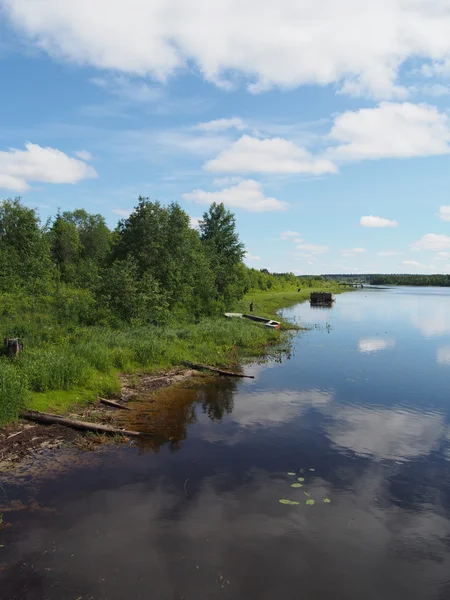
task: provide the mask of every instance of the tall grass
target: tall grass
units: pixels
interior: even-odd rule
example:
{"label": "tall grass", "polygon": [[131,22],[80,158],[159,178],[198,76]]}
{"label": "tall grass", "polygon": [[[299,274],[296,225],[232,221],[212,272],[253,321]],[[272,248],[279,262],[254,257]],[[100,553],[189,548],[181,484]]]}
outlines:
{"label": "tall grass", "polygon": [[[5,357],[0,359],[0,424],[16,419],[22,407],[27,405],[42,410],[53,408],[62,411],[78,399],[88,400],[98,394],[106,395],[117,392],[119,388],[117,372],[131,372],[141,369],[149,371],[180,364],[184,361],[201,362],[215,365],[236,363],[242,356],[260,355],[266,351],[267,346],[280,340],[280,332],[265,328],[255,322],[239,319],[228,320],[221,317],[204,319],[195,324],[174,324],[164,327],[150,326],[132,327],[117,330],[105,327],[76,327],[72,325],[61,325],[42,314],[31,317],[26,314],[21,317],[3,318],[0,326],[4,334],[20,335],[24,339],[25,350],[17,359],[11,360]],[[307,298],[312,288],[303,291],[250,294],[236,307],[246,313],[250,301],[254,302],[255,314],[274,316],[279,308],[297,303]],[[334,291],[340,291],[336,285]]]}
{"label": "tall grass", "polygon": [[[21,408],[26,405],[31,392],[40,393],[86,388],[99,393],[109,393],[111,389],[111,376],[119,371],[132,372],[139,369],[154,370],[179,364],[184,360],[222,364],[237,361],[241,354],[258,354],[266,344],[279,340],[279,333],[265,329],[258,324],[246,321],[229,321],[222,318],[203,319],[199,324],[190,324],[169,328],[150,326],[118,330],[96,327],[79,329],[62,341],[51,346],[48,342],[34,345],[25,338],[25,350],[19,358],[12,360],[5,358],[0,361],[0,424],[17,418]],[[39,408],[44,409],[42,398],[38,398]],[[55,397],[49,394],[49,401]]]}

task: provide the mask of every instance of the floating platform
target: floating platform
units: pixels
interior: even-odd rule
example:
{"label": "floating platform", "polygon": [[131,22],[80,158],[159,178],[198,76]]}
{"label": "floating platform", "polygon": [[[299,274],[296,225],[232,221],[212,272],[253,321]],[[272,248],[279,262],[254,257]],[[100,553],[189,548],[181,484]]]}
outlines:
{"label": "floating platform", "polygon": [[335,301],[334,297],[332,293],[322,292],[314,292],[310,294],[310,302],[311,306],[332,306],[333,302]]}

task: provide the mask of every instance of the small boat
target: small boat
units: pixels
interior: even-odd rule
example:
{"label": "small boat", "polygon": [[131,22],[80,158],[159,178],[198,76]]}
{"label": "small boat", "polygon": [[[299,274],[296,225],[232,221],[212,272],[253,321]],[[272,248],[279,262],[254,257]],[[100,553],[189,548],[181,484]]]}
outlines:
{"label": "small boat", "polygon": [[226,313],[223,315],[227,318],[245,318],[257,322],[261,323],[266,327],[274,329],[280,329],[281,323],[277,321],[267,318],[258,316],[239,313]]}

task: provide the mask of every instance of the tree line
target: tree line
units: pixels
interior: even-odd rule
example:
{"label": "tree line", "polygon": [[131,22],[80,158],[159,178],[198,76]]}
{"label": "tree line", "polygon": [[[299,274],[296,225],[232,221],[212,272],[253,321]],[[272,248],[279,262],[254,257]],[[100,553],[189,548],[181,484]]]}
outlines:
{"label": "tree line", "polygon": [[368,276],[369,283],[373,285],[398,285],[421,286],[427,286],[446,287],[450,286],[450,275],[443,275],[435,274],[431,275],[399,274],[377,274]]}
{"label": "tree line", "polygon": [[294,274],[272,274],[265,270],[248,269],[244,264],[245,249],[237,234],[235,216],[221,204],[212,204],[204,214],[197,231],[191,227],[189,215],[176,203],[166,206],[140,196],[136,207],[129,217],[120,221],[114,230],[109,229],[102,214],[90,214],[83,209],[59,212],[42,224],[36,211],[24,205],[19,198],[0,201],[0,298],[4,315],[20,309],[38,313],[51,311],[59,321],[82,325],[163,324],[175,318],[179,320],[193,320],[219,313],[241,298],[250,290],[270,290],[295,289],[300,283]]}

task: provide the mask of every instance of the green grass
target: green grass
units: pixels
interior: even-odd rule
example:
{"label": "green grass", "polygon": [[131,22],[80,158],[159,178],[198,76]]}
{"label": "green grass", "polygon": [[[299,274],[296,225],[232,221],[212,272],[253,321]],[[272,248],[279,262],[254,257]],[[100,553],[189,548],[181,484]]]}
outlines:
{"label": "green grass", "polygon": [[277,319],[277,313],[280,309],[289,307],[309,299],[311,292],[325,291],[337,294],[346,291],[344,287],[337,284],[327,282],[319,288],[302,288],[300,292],[296,290],[275,292],[250,292],[239,302],[234,307],[237,312],[249,313],[250,302],[254,302],[253,311],[255,315],[273,318]]}
{"label": "green grass", "polygon": [[[267,354],[269,346],[277,344],[281,338],[281,333],[251,321],[236,319],[227,320],[221,316],[202,320],[196,324],[182,324],[163,327],[148,326],[115,330],[104,327],[64,328],[58,325],[46,325],[42,335],[26,318],[22,321],[25,350],[19,358],[12,360],[5,358],[0,359],[0,424],[16,420],[22,407],[27,407],[43,411],[66,412],[73,404],[91,401],[98,395],[113,396],[120,393],[119,372],[133,373],[142,370],[149,372],[178,365],[185,361],[207,363],[213,365],[230,365],[238,363],[242,358]],[[274,318],[278,309],[295,304],[307,298],[313,289],[309,288],[301,292],[273,292],[250,294],[234,308],[247,313],[249,304],[253,300],[255,314]]]}

